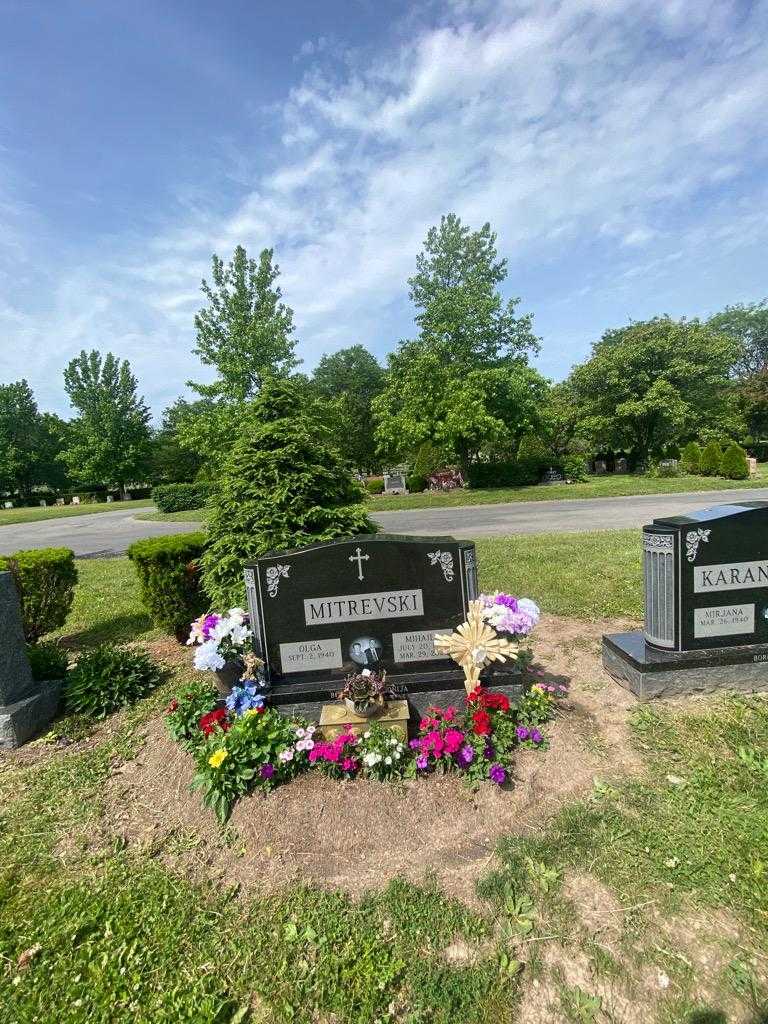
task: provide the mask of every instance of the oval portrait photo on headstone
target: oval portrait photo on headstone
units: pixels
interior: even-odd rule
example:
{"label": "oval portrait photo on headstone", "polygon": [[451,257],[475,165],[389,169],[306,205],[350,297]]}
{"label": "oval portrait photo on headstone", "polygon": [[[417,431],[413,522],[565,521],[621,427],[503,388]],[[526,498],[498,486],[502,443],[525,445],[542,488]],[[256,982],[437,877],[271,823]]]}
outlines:
{"label": "oval portrait photo on headstone", "polygon": [[353,662],[363,667],[375,665],[380,661],[383,650],[383,644],[378,639],[371,637],[359,637],[351,642],[349,649],[349,656]]}

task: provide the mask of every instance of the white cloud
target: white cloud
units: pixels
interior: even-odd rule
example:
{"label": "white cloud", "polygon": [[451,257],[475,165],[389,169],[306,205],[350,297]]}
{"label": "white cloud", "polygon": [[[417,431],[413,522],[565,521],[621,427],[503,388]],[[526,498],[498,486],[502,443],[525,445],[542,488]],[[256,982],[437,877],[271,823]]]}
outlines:
{"label": "white cloud", "polygon": [[[206,182],[212,201],[185,199],[179,224],[125,245],[118,266],[105,267],[97,258],[74,280],[63,274],[48,313],[30,313],[22,329],[10,293],[7,334],[31,346],[54,330],[58,342],[41,356],[40,373],[60,371],[60,360],[72,347],[109,338],[111,347],[132,358],[154,402],[167,401],[187,377],[202,375],[189,353],[200,277],[206,272],[211,250],[227,256],[236,244],[276,247],[285,299],[294,307],[303,356],[310,367],[325,348],[362,341],[390,348],[406,328],[407,279],[428,226],[453,209],[474,226],[490,220],[510,261],[510,292],[516,295],[515,277],[535,265],[545,268],[590,244],[593,266],[568,287],[581,300],[685,266],[697,246],[703,261],[713,258],[708,241],[716,236],[720,249],[768,236],[765,218],[752,204],[709,194],[721,182],[730,190],[740,168],[758,166],[768,158],[761,107],[768,89],[768,11],[760,4],[751,12],[721,0],[697,3],[647,0],[531,0],[525,3],[453,4],[432,27],[407,22],[400,43],[378,53],[346,51],[321,39],[304,42],[299,52],[311,65],[277,112],[276,153],[260,161],[245,142],[238,166],[239,197],[221,217],[216,181]],[[0,360],[0,374],[7,377],[19,363],[13,354]]]}

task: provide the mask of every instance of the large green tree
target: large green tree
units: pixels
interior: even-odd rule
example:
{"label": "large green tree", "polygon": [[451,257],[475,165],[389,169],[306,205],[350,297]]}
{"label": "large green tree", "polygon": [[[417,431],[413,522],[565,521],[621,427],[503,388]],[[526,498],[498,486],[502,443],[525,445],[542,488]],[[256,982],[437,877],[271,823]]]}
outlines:
{"label": "large green tree", "polygon": [[0,489],[27,496],[33,485],[39,481],[39,451],[40,417],[33,393],[25,379],[5,385],[0,385]]}
{"label": "large green tree", "polygon": [[194,480],[207,461],[209,441],[205,434],[210,424],[210,416],[216,405],[212,399],[201,399],[191,402],[181,397],[163,411],[161,427],[153,434],[152,451],[152,475],[154,480],[165,482],[184,482]]}
{"label": "large green tree", "polygon": [[593,345],[591,358],[571,372],[568,384],[579,412],[578,431],[590,439],[595,448],[631,449],[640,460],[661,455],[666,447],[696,436],[703,430],[716,429],[725,434],[739,432],[740,424],[733,403],[733,386],[729,375],[738,352],[738,343],[701,322],[661,317],[608,331]]}
{"label": "large green tree", "polygon": [[375,433],[371,403],[383,388],[384,370],[372,354],[360,344],[323,356],[313,374],[312,381],[326,423],[332,427],[340,452],[359,470],[369,472],[377,466]]}
{"label": "large green tree", "polygon": [[232,260],[226,265],[215,253],[212,258],[212,283],[203,280],[202,289],[208,303],[195,317],[197,341],[194,351],[205,365],[213,367],[219,375],[213,384],[191,384],[201,396],[240,402],[254,398],[267,378],[287,375],[299,363],[294,354],[296,342],[293,336],[293,311],[282,302],[282,291],[276,283],[280,269],[273,261],[273,250],[264,248],[257,261],[249,257],[244,247],[237,245]]}
{"label": "large green tree", "polygon": [[402,342],[390,357],[384,390],[374,401],[379,449],[388,459],[412,455],[423,442],[431,442],[466,467],[482,453],[514,450],[521,434],[537,426],[546,387],[544,379],[526,363],[529,352],[538,350],[538,340],[532,332],[532,316],[516,316],[517,299],[503,300],[498,290],[507,275],[506,260],[498,258],[495,235],[488,224],[474,232],[452,213],[428,231],[423,250],[416,259],[416,274],[409,280],[410,296],[417,309],[418,338]]}
{"label": "large green tree", "polygon": [[67,446],[62,455],[73,477],[82,482],[112,484],[125,491],[127,484],[145,480],[150,468],[150,412],[137,391],[137,382],[127,360],[119,360],[110,352],[104,358],[96,349],[87,354],[84,350],[70,362],[64,372],[65,389],[78,415],[71,424]]}
{"label": "large green tree", "polygon": [[246,408],[238,424],[227,459],[220,468],[208,518],[209,543],[202,560],[204,588],[217,607],[243,603],[243,562],[272,550],[283,550],[309,543],[376,531],[375,525],[369,520],[363,501],[363,492],[335,445],[330,433],[307,403],[307,388],[303,381],[276,378],[265,382],[257,399]]}
{"label": "large green tree", "polygon": [[738,342],[739,347],[734,366],[735,375],[742,379],[747,379],[768,369],[768,299],[763,299],[760,303],[730,305],[708,320],[708,326],[719,333],[724,333]]}

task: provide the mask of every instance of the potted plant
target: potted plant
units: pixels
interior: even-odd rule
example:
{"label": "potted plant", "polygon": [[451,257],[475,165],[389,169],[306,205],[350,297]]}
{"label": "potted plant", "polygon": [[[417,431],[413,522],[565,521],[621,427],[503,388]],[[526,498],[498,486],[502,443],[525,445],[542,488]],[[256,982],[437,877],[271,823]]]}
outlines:
{"label": "potted plant", "polygon": [[252,635],[247,614],[242,608],[232,608],[224,615],[210,613],[199,618],[192,623],[187,645],[197,645],[194,657],[194,666],[197,670],[215,672],[216,686],[222,696],[226,696],[241,677],[246,666],[244,660],[245,648]]}
{"label": "potted plant", "polygon": [[343,688],[335,695],[336,699],[344,703],[349,710],[359,717],[368,718],[380,713],[386,705],[386,699],[392,692],[386,681],[386,672],[378,673],[369,669],[364,669],[358,673],[352,673],[345,678]]}

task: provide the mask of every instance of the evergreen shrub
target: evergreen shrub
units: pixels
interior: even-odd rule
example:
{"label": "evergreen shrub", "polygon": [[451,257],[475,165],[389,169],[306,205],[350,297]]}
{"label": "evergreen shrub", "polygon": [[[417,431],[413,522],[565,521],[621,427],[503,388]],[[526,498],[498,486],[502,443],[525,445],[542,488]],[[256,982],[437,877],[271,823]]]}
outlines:
{"label": "evergreen shrub", "polygon": [[719,476],[722,458],[722,451],[720,445],[715,441],[710,441],[705,447],[702,453],[700,464],[700,474],[706,476]]}
{"label": "evergreen shrub", "polygon": [[207,602],[200,585],[199,563],[206,541],[206,535],[201,532],[137,540],[128,549],[127,554],[137,571],[141,599],[154,624],[181,639],[186,639],[191,621],[206,610]]}
{"label": "evergreen shrub", "polygon": [[701,448],[697,442],[692,441],[685,445],[681,453],[680,464],[683,473],[695,475],[701,473],[701,466],[702,452]]}
{"label": "evergreen shrub", "polygon": [[564,461],[554,456],[550,458],[533,457],[513,462],[474,463],[469,467],[468,478],[468,486],[474,489],[485,488],[528,486],[538,484],[548,467],[564,472]]}
{"label": "evergreen shrub", "polygon": [[215,607],[223,608],[244,603],[243,564],[271,550],[283,550],[321,541],[377,532],[363,505],[364,492],[335,446],[329,429],[319,421],[306,400],[304,389],[293,379],[273,379],[265,383],[255,402],[243,414],[229,455],[222,468],[210,503],[208,544],[202,558],[203,586]]}
{"label": "evergreen shrub", "polygon": [[35,643],[44,635],[62,626],[70,610],[78,577],[73,550],[66,548],[48,548],[36,550],[22,550],[6,556],[0,556],[0,571],[9,570],[12,575],[20,596],[25,637],[28,643]]}
{"label": "evergreen shrub", "polygon": [[406,477],[406,489],[412,493],[420,493],[427,489],[428,485],[428,481],[426,477],[416,474]]}
{"label": "evergreen shrub", "polygon": [[580,482],[588,479],[588,471],[586,459],[583,455],[573,454],[569,454],[563,460],[563,474],[566,479],[575,482]]}
{"label": "evergreen shrub", "polygon": [[153,488],[151,494],[152,499],[159,510],[164,513],[178,512],[192,510],[203,507],[208,499],[211,489],[209,484],[202,482],[194,482],[192,483],[174,483],[158,485]]}
{"label": "evergreen shrub", "polygon": [[740,480],[749,478],[749,467],[745,450],[735,442],[731,442],[727,447],[722,457],[720,468],[721,475],[729,479]]}
{"label": "evergreen shrub", "polygon": [[115,711],[131,705],[148,694],[163,681],[165,673],[149,656],[142,652],[124,650],[110,644],[104,644],[81,655],[73,669],[68,672],[64,689],[64,700],[67,711],[95,718],[103,718]]}
{"label": "evergreen shrub", "polygon": [[367,480],[365,486],[368,493],[373,495],[382,494],[385,486],[383,477],[376,477]]}

